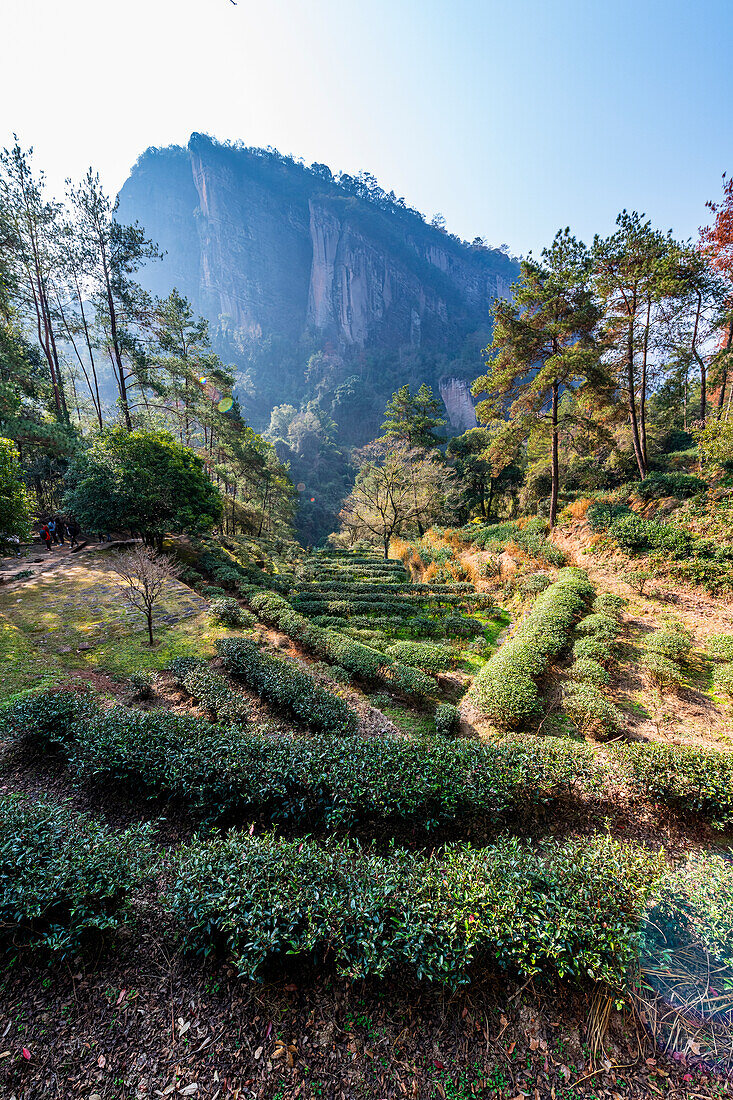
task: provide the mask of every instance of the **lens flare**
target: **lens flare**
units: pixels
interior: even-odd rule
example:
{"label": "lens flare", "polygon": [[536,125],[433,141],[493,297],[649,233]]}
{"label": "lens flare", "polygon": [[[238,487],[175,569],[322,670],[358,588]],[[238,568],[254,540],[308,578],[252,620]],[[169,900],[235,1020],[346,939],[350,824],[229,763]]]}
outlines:
{"label": "lens flare", "polygon": [[224,396],[218,403],[217,407],[219,412],[224,413],[228,412],[233,406],[233,399],[229,396]]}
{"label": "lens flare", "polygon": [[297,485],[297,491],[301,492],[305,490],[306,487],[304,482],[299,482]]}
{"label": "lens flare", "polygon": [[207,377],[205,376],[200,376],[199,379],[198,379],[201,385],[205,385],[207,381]]}

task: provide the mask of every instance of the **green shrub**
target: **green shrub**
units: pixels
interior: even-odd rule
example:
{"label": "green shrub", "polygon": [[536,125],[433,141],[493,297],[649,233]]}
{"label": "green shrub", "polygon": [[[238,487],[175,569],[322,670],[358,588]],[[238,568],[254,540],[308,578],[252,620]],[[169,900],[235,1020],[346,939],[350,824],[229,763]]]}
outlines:
{"label": "green shrub", "polygon": [[686,661],[692,647],[692,642],[689,633],[681,627],[670,626],[655,630],[645,638],[643,648],[645,652],[657,654],[673,662],[680,663]]}
{"label": "green shrub", "polygon": [[733,864],[730,858],[712,853],[696,853],[680,866],[665,887],[659,905],[651,914],[650,927],[663,933],[662,950],[668,952],[679,944],[683,949],[689,947],[690,941],[699,944],[713,956],[720,959],[729,967],[733,967]]}
{"label": "green shrub", "polygon": [[648,795],[685,813],[697,812],[721,825],[733,819],[733,755],[708,749],[652,743],[654,744],[620,746],[616,751],[629,771],[630,780]]}
{"label": "green shrub", "polygon": [[133,673],[128,677],[128,684],[129,686],[128,697],[134,701],[149,700],[154,696],[154,684],[155,674],[149,670],[144,671]]}
{"label": "green shrub", "polygon": [[197,840],[178,855],[176,876],[166,903],[180,924],[185,947],[205,955],[218,947],[244,977],[257,977],[268,960],[299,955],[334,962],[338,973],[352,979],[383,975],[398,967],[409,966],[417,978],[458,986],[470,981],[472,963],[487,957],[519,977],[543,974],[584,983],[590,978],[618,988],[636,965],[641,917],[663,872],[663,859],[608,838],[546,843],[540,850],[514,837],[482,850],[456,846],[433,858],[397,850],[384,857],[343,842],[290,841],[231,833],[226,839]]}
{"label": "green shrub", "polygon": [[684,679],[683,673],[679,665],[661,654],[654,652],[643,652],[641,658],[641,665],[646,670],[652,681],[660,687],[679,687]]}
{"label": "green shrub", "polygon": [[202,595],[207,599],[211,600],[219,597],[228,599],[225,589],[216,586],[206,585],[202,585],[200,590]]}
{"label": "green shrub", "polygon": [[569,671],[569,675],[571,679],[578,682],[591,684],[598,687],[606,685],[610,682],[610,676],[607,670],[597,661],[591,658],[587,657],[576,659],[571,666]]}
{"label": "green shrub", "polygon": [[608,532],[621,548],[633,553],[648,551],[651,545],[648,522],[632,513],[616,517],[608,527]]}
{"label": "green shrub", "polygon": [[459,727],[459,713],[456,707],[447,703],[441,703],[436,707],[435,716],[435,725],[437,733],[447,736],[451,736],[457,732]]}
{"label": "green shrub", "polygon": [[73,691],[55,688],[30,692],[0,708],[0,734],[10,739],[25,739],[48,746],[65,744],[73,734],[74,724],[84,721],[96,708],[94,697],[88,689]]}
{"label": "green shrub", "polygon": [[546,574],[540,573],[535,573],[521,579],[519,586],[519,590],[524,596],[537,595],[545,590],[550,585],[551,581],[550,577]]}
{"label": "green shrub", "polygon": [[576,625],[575,632],[577,636],[591,636],[601,640],[613,641],[618,632],[618,622],[616,618],[600,612],[595,612],[585,617]]}
{"label": "green shrub", "polygon": [[713,677],[713,681],[715,689],[718,693],[726,695],[733,698],[733,663],[728,663],[715,669]]}
{"label": "green shrub", "polygon": [[710,655],[715,658],[726,661],[733,661],[733,635],[719,634],[709,636],[707,640],[707,650]]}
{"label": "green shrub", "polygon": [[387,653],[396,660],[429,672],[436,673],[451,667],[456,661],[456,652],[449,647],[432,644],[408,641],[401,641],[388,646]]}
{"label": "green shrub", "polygon": [[617,618],[619,617],[625,605],[625,601],[622,597],[610,592],[605,592],[598,595],[595,599],[592,606],[594,612]]}
{"label": "green shrub", "polygon": [[588,578],[581,570],[567,569],[537,599],[532,609],[514,633],[478,673],[470,694],[481,712],[497,726],[516,729],[536,712],[538,695],[534,680],[543,673],[551,657],[559,655],[568,643],[569,630],[585,608],[593,590]]}
{"label": "green shrub", "polygon": [[362,644],[334,631],[323,629],[293,609],[285,599],[273,593],[265,593],[252,598],[251,604],[255,611],[264,621],[276,626],[318,655],[335,662],[353,674],[369,681],[381,681],[400,687],[403,691],[420,696],[429,696],[435,693],[435,685],[431,678],[417,669],[400,664],[378,650]]}
{"label": "green shrub", "polygon": [[658,499],[669,495],[683,500],[707,489],[707,483],[699,477],[683,473],[673,473],[653,472],[635,486],[636,495],[645,500]]}
{"label": "green shrub", "polygon": [[246,702],[230,685],[222,675],[211,669],[205,660],[197,658],[179,658],[167,666],[173,677],[190,695],[211,712],[217,721],[245,725],[249,718],[249,709]]}
{"label": "green shrub", "polygon": [[93,937],[114,930],[124,918],[130,893],[143,877],[149,856],[149,826],[138,826],[122,831],[112,831],[85,815],[80,815],[42,795],[35,795],[32,802],[21,801],[17,796],[0,798],[0,936],[14,948],[23,945],[52,951],[65,958],[75,955]]}
{"label": "green shrub", "polygon": [[[210,612],[214,621],[224,626],[232,628],[240,627],[244,625],[244,614],[238,603],[234,598],[228,597],[222,597],[211,600],[210,606]],[[254,616],[247,612],[252,624],[254,621]]]}
{"label": "green shrub", "polygon": [[608,663],[613,657],[615,648],[612,642],[607,639],[592,637],[580,637],[574,644],[572,650],[574,661],[590,659],[599,663]]}
{"label": "green shrub", "polygon": [[619,729],[622,717],[617,709],[594,684],[587,682],[570,684],[564,693],[563,700],[564,709],[581,733],[587,736],[609,737]]}
{"label": "green shrub", "polygon": [[342,734],[353,732],[357,726],[357,716],[344,700],[317,684],[312,675],[285,659],[262,653],[254,642],[248,639],[224,639],[217,642],[217,649],[228,672],[242,679],[262,697],[272,703],[289,711],[313,729]]}

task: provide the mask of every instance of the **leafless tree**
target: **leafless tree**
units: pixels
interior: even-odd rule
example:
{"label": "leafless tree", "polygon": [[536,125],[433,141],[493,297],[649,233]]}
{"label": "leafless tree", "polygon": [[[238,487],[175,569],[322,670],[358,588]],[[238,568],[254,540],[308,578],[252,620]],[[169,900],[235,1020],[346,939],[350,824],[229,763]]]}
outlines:
{"label": "leafless tree", "polygon": [[123,582],[117,586],[123,599],[131,606],[142,613],[146,619],[150,646],[154,646],[153,625],[153,617],[154,611],[169,584],[180,576],[182,567],[170,557],[144,546],[140,545],[129,551],[117,555],[112,567]]}

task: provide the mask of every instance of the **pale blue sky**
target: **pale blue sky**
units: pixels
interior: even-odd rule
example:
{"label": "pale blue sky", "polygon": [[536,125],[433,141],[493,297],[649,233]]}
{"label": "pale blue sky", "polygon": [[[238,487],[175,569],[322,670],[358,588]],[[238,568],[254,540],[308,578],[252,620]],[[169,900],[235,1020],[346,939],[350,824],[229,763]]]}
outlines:
{"label": "pale blue sky", "polygon": [[0,68],[0,143],[8,144],[15,129],[24,145],[32,143],[54,186],[95,164],[110,190],[119,188],[137,155],[150,144],[185,143],[192,130],[266,146],[353,173],[363,168],[429,216],[442,211],[450,230],[470,239],[479,234],[518,253],[540,248],[566,223],[586,239],[610,229],[621,207],[645,210],[659,226],[687,237],[706,219],[705,200],[720,194],[722,172],[733,171],[733,0],[451,0],[238,0],[118,0],[114,4],[93,0],[18,0],[5,10],[3,64]]}

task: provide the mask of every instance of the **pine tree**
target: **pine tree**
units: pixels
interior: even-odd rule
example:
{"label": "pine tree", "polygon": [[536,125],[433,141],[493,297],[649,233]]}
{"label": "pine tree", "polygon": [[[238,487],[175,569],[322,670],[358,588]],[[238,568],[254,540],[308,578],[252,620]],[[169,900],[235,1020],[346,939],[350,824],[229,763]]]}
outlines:
{"label": "pine tree", "polygon": [[472,390],[476,397],[485,393],[490,396],[477,405],[477,415],[483,424],[504,410],[509,418],[504,435],[515,443],[520,438],[525,439],[541,424],[549,424],[552,481],[549,518],[551,526],[555,523],[559,489],[559,397],[563,387],[601,389],[604,381],[594,336],[599,316],[590,285],[590,259],[587,249],[566,230],[557,234],[550,248],[543,250],[539,261],[530,258],[522,262],[520,279],[513,286],[511,300],[497,299],[494,306],[494,331],[492,344],[486,349],[488,372],[475,381]]}
{"label": "pine tree", "polygon": [[409,447],[427,450],[437,446],[443,441],[435,434],[437,429],[445,425],[445,420],[440,417],[441,404],[428,386],[423,383],[416,394],[411,393],[409,385],[402,386],[391,398],[385,409],[385,420],[381,428],[384,437],[392,441],[404,444]]}

